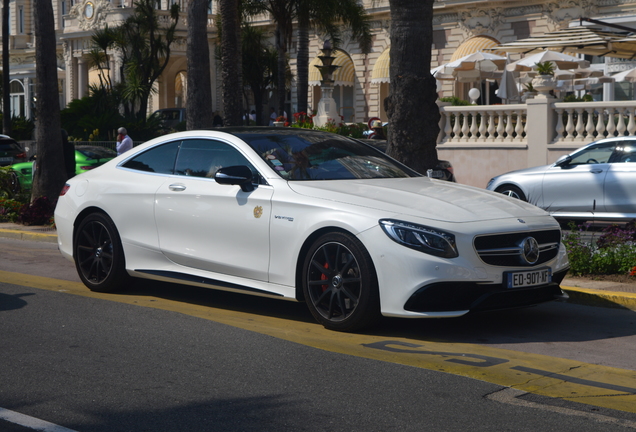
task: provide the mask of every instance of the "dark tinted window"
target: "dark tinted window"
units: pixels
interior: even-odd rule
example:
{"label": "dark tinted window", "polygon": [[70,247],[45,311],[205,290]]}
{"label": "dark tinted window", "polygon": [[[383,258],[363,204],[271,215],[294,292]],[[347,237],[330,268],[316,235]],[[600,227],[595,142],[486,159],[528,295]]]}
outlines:
{"label": "dark tinted window", "polygon": [[391,159],[383,153],[363,143],[334,134],[295,129],[290,131],[268,131],[239,133],[235,134],[245,141],[283,178],[289,180],[321,180],[389,178],[419,176],[415,172]]}
{"label": "dark tinted window", "polygon": [[20,146],[14,141],[10,139],[3,139],[1,140],[0,141],[0,150],[7,151],[20,151],[22,150]]}
{"label": "dark tinted window", "polygon": [[114,158],[118,155],[115,151],[108,148],[96,146],[91,146],[87,147],[83,146],[80,146],[75,149],[88,158],[95,159]]}
{"label": "dark tinted window", "polygon": [[212,178],[218,169],[223,167],[244,165],[250,167],[255,174],[255,170],[245,157],[237,150],[228,144],[208,139],[193,139],[191,140],[184,140],[181,145],[177,159],[175,174],[182,175]]}
{"label": "dark tinted window", "polygon": [[131,169],[149,172],[168,174],[173,174],[176,156],[181,140],[169,143],[151,148],[136,156],[132,159],[126,162],[123,166]]}
{"label": "dark tinted window", "polygon": [[630,142],[621,142],[617,148],[617,159],[612,162],[625,163],[636,163],[636,142]]}

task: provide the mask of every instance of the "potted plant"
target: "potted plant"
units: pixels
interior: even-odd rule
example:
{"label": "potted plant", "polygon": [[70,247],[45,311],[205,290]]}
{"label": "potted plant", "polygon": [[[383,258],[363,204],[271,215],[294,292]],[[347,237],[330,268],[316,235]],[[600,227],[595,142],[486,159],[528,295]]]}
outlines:
{"label": "potted plant", "polygon": [[536,64],[536,68],[538,75],[532,80],[532,84],[533,88],[539,92],[539,96],[544,97],[553,97],[550,95],[550,91],[556,89],[556,83],[554,77],[554,73],[555,67],[552,62],[547,61],[545,62],[540,62]]}
{"label": "potted plant", "polygon": [[525,100],[534,98],[537,94],[537,92],[533,86],[531,81],[523,85],[525,89],[523,93],[524,99]]}

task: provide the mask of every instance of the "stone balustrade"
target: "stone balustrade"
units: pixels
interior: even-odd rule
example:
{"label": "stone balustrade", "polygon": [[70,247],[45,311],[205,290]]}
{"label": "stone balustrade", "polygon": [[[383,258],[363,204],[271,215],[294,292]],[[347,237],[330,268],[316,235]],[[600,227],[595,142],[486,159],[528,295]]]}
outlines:
{"label": "stone balustrade", "polygon": [[608,137],[636,135],[636,101],[616,101],[564,103],[552,98],[536,97],[521,104],[482,106],[445,106],[440,104],[440,131],[437,144],[438,157],[452,162],[459,182],[484,188],[490,178],[509,171],[553,163],[562,155],[570,153],[588,143]]}

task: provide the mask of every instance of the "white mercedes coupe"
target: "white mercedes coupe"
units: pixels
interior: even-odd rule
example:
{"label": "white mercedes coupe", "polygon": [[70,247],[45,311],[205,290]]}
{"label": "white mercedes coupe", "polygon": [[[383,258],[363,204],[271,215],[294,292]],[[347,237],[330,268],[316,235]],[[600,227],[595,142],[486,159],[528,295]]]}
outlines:
{"label": "white mercedes coupe", "polygon": [[381,315],[412,318],[455,317],[476,311],[523,307],[565,297],[559,286],[569,267],[558,223],[546,212],[529,204],[497,193],[424,177],[367,144],[334,134],[304,129],[249,127],[185,132],[162,136],[137,147],[98,168],[68,180],[56,206],[55,217],[61,254],[74,262],[81,279],[89,289],[105,293],[125,289],[132,278],[143,278],[306,302],[315,319],[329,329],[351,332],[373,324]]}

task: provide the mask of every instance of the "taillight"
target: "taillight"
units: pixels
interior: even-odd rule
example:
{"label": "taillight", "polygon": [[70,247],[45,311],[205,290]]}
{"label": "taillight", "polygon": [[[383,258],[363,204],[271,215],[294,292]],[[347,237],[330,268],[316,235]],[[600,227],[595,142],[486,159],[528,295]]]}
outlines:
{"label": "taillight", "polygon": [[18,158],[27,158],[27,153],[20,153],[15,156]]}
{"label": "taillight", "polygon": [[95,166],[80,166],[80,169],[83,170],[90,170],[95,168]]}
{"label": "taillight", "polygon": [[65,184],[60,193],[60,196],[64,196],[68,191],[70,189],[70,185],[68,184],[69,183]]}

